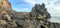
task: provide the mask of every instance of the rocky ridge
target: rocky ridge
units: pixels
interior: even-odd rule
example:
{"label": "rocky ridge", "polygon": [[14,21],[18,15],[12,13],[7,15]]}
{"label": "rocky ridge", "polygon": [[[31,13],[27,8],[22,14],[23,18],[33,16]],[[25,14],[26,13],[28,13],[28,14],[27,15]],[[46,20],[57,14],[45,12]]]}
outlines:
{"label": "rocky ridge", "polygon": [[[5,2],[7,1],[8,2],[6,3],[1,2],[0,3],[4,3],[2,4],[0,4],[0,28],[60,28],[60,24],[59,23],[55,23],[47,21],[51,16],[48,12],[46,8],[45,9],[45,4],[43,2],[42,5],[38,4],[34,4],[36,5],[33,7],[31,12],[17,12],[12,10],[11,5],[7,4],[10,3],[8,1],[9,0],[5,0]],[[5,5],[4,4],[10,5],[9,6],[9,7]],[[5,6],[2,6],[3,5]],[[4,0],[3,0],[3,1],[4,1]]]}

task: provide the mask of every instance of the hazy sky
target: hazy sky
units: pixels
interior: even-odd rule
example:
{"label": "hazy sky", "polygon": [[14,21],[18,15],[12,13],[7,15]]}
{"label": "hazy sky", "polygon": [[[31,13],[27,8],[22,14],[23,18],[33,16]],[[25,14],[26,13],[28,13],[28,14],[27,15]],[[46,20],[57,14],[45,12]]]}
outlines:
{"label": "hazy sky", "polygon": [[49,13],[53,16],[60,16],[60,0],[9,0],[10,3],[11,1],[12,8],[18,12],[30,12],[33,6],[37,3],[38,4],[45,3],[46,5],[46,7]]}

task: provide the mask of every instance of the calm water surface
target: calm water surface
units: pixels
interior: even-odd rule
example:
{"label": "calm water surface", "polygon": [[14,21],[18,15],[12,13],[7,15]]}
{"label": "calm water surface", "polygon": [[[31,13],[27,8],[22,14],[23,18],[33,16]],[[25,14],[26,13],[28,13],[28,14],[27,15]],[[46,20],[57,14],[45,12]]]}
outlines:
{"label": "calm water surface", "polygon": [[60,17],[54,16],[52,17],[48,20],[48,21],[56,23],[60,23]]}

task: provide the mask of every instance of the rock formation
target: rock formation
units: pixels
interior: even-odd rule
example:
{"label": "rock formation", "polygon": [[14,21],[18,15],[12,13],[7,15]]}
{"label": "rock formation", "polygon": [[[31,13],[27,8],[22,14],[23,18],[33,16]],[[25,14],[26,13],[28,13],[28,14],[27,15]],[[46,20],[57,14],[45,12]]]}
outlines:
{"label": "rock formation", "polygon": [[11,6],[10,2],[7,1],[9,0],[0,0],[0,5],[4,7],[11,8]]}
{"label": "rock formation", "polygon": [[16,12],[12,10],[11,5],[8,1],[9,0],[0,0],[0,28],[60,28],[60,24],[47,21],[51,16],[50,15],[45,7],[45,4],[43,2],[42,5],[38,4],[34,4],[36,5],[33,7],[31,12]]}
{"label": "rock formation", "polygon": [[46,7],[45,9],[45,4],[43,2],[42,5],[38,4],[34,5],[36,6],[32,8],[31,14],[34,18],[34,16],[38,18],[41,18],[41,16],[44,18],[49,18],[50,16],[49,12],[48,14]]}

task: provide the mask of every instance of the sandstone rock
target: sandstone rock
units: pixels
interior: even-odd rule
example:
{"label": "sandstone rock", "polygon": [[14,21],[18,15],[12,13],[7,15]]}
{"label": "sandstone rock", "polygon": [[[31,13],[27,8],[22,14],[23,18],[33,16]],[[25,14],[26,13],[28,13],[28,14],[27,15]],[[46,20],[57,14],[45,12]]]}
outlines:
{"label": "sandstone rock", "polygon": [[6,20],[0,20],[0,25],[6,25],[7,24]]}
{"label": "sandstone rock", "polygon": [[0,0],[0,5],[4,7],[11,8],[11,4],[7,1],[9,0]]}

